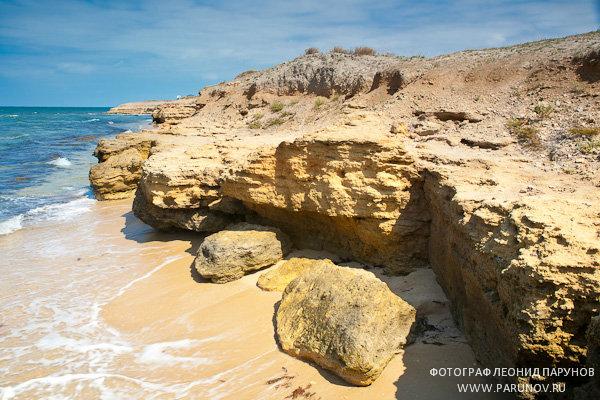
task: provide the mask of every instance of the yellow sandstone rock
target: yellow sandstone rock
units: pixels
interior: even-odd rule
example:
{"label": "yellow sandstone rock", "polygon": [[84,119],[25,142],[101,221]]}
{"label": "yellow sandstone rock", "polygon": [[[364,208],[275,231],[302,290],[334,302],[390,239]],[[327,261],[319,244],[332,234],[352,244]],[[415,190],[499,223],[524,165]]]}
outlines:
{"label": "yellow sandstone rock", "polygon": [[264,290],[271,291],[283,291],[290,282],[301,275],[320,268],[326,268],[336,266],[330,259],[320,259],[298,258],[295,257],[288,260],[281,261],[272,269],[262,274],[257,281],[257,286]]}
{"label": "yellow sandstone rock", "polygon": [[276,315],[276,330],[280,346],[286,352],[294,356],[312,361],[324,368],[328,369],[348,382],[360,386],[370,385],[381,373],[392,357],[401,351],[404,346],[416,313],[415,309],[390,291],[387,285],[368,271],[344,267],[331,266],[326,268],[317,268],[293,280],[286,288]]}

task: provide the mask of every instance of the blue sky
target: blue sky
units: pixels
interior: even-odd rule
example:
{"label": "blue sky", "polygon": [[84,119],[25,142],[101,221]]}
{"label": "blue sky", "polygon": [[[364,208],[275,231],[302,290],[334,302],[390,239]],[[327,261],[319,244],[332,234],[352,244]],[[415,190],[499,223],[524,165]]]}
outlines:
{"label": "blue sky", "polygon": [[264,68],[295,57],[311,46],[327,49],[337,45],[348,47],[365,45],[403,55],[434,55],[470,48],[493,47],[596,30],[600,27],[600,0],[477,1],[473,0],[446,1],[334,0],[194,1],[190,0],[112,1],[18,1],[0,0],[0,105],[102,106],[143,99],[171,98],[197,92],[202,86],[230,79],[243,70]]}

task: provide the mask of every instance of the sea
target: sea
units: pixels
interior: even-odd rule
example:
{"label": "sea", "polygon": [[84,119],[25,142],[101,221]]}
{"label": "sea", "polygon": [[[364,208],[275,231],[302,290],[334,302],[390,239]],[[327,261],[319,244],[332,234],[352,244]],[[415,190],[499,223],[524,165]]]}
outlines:
{"label": "sea", "polygon": [[92,153],[99,139],[113,137],[118,133],[148,128],[152,125],[149,116],[131,115],[107,115],[108,108],[92,107],[0,107],[0,235],[5,235],[28,226],[71,218],[86,211],[94,200],[88,180],[89,167],[97,162]]}

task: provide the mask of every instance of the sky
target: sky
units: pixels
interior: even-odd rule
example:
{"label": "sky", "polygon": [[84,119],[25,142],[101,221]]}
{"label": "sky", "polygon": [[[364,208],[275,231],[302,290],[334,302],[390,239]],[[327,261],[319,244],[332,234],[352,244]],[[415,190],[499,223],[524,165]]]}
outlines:
{"label": "sky", "polygon": [[600,0],[507,0],[485,1],[468,0],[448,1],[414,0],[320,0],[208,1],[174,0],[122,1],[0,0],[0,105],[41,106],[111,106],[129,101],[170,98],[197,93],[203,86],[231,79],[241,71],[265,68],[298,56],[309,46],[326,50],[337,45],[347,47],[366,46],[400,55],[436,55],[471,48],[497,47],[528,41],[592,31],[600,28]]}

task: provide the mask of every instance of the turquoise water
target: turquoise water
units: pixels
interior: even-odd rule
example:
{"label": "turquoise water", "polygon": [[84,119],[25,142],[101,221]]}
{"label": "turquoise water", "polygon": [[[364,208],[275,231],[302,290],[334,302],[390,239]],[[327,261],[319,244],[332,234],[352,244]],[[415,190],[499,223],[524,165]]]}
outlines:
{"label": "turquoise water", "polygon": [[65,218],[84,211],[91,201],[91,193],[87,176],[90,166],[97,162],[92,153],[98,140],[125,131],[135,131],[148,126],[152,120],[146,116],[106,115],[107,108],[4,107],[0,107],[0,234],[6,234],[21,228],[41,221]]}

